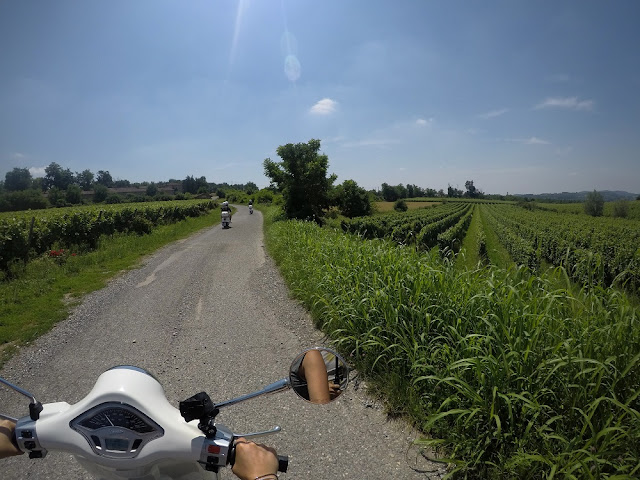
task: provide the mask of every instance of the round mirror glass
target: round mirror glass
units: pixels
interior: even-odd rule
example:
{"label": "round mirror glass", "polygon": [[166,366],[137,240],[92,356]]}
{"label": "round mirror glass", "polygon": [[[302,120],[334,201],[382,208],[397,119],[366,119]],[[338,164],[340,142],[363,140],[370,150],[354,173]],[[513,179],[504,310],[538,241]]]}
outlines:
{"label": "round mirror glass", "polygon": [[312,403],[319,404],[325,404],[336,399],[346,389],[348,382],[349,369],[344,359],[336,352],[330,349],[322,347],[315,347],[301,353],[293,362],[290,368],[290,382],[293,389],[300,397]]}

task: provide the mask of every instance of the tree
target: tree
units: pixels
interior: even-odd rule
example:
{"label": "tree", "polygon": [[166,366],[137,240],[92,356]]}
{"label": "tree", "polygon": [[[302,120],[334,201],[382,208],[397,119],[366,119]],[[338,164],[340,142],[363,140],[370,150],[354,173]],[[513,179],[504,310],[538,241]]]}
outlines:
{"label": "tree", "polygon": [[113,187],[118,188],[124,188],[129,187],[131,186],[131,182],[129,180],[123,179],[118,179],[113,182]]}
{"label": "tree", "polygon": [[55,207],[63,207],[66,205],[65,200],[65,192],[61,190],[57,187],[53,186],[48,191],[48,199],[51,205]]}
{"label": "tree", "polygon": [[202,176],[195,180],[196,192],[193,193],[209,193],[210,189],[210,188],[205,176]]}
{"label": "tree", "polygon": [[46,174],[43,181],[43,187],[46,189],[56,188],[62,190],[66,190],[68,186],[75,182],[74,173],[69,169],[64,169],[58,164],[53,162],[44,169]]}
{"label": "tree", "polygon": [[106,200],[109,194],[108,188],[105,186],[101,184],[98,183],[94,185],[94,195],[93,199],[94,203],[98,203],[102,202]]}
{"label": "tree", "polygon": [[32,187],[33,180],[31,174],[27,168],[16,168],[6,173],[5,177],[4,188],[8,191],[21,191],[26,190]]}
{"label": "tree", "polygon": [[329,190],[337,177],[333,175],[327,177],[328,161],[328,156],[318,154],[320,147],[320,140],[312,139],[307,143],[288,144],[277,147],[277,154],[282,158],[282,162],[277,163],[268,158],[264,160],[264,174],[282,191],[284,202],[284,213],[287,218],[306,219],[321,223],[324,211],[329,205]]}
{"label": "tree", "polygon": [[381,186],[381,190],[382,198],[386,201],[391,202],[395,201],[399,198],[399,194],[396,188],[387,184],[388,183],[383,183]]}
{"label": "tree", "polygon": [[79,185],[72,184],[68,186],[65,195],[65,199],[67,203],[74,204],[82,204],[82,190]]}
{"label": "tree", "polygon": [[372,206],[368,192],[363,188],[359,187],[354,180],[345,180],[336,190],[336,197],[335,202],[344,216],[351,218],[358,216],[363,216],[371,214],[372,210]]}
{"label": "tree", "polygon": [[92,186],[94,178],[94,174],[88,169],[86,169],[80,173],[76,173],[76,180],[79,186],[85,191],[89,191]]}
{"label": "tree", "polygon": [[108,171],[99,170],[97,174],[96,181],[97,184],[103,185],[106,187],[112,187],[114,182],[113,183],[113,179],[111,175]]}
{"label": "tree", "polygon": [[35,189],[28,189],[25,190],[10,192],[0,196],[0,211],[16,211],[32,209],[42,209],[47,208],[48,204],[47,199],[43,196],[42,192]]}
{"label": "tree", "polygon": [[185,193],[190,193],[195,194],[197,191],[197,184],[195,178],[192,176],[187,176],[182,182],[182,191]]}
{"label": "tree", "polygon": [[146,191],[146,195],[151,197],[155,196],[158,192],[158,188],[156,184],[153,182],[152,182],[147,186]]}
{"label": "tree", "polygon": [[465,185],[466,191],[464,195],[470,198],[476,198],[478,197],[480,192],[477,189],[474,185],[474,184],[473,180],[466,180]]}
{"label": "tree", "polygon": [[622,199],[615,202],[613,206],[613,216],[619,218],[627,218],[629,213],[629,201],[625,199]]}
{"label": "tree", "polygon": [[450,197],[457,198],[462,197],[463,193],[460,189],[455,188],[450,185],[448,187],[447,196]]}
{"label": "tree", "polygon": [[588,193],[585,201],[584,208],[586,214],[596,217],[597,216],[602,216],[604,208],[604,199],[602,195],[595,190],[592,192]]}
{"label": "tree", "polygon": [[405,200],[403,199],[398,199],[394,204],[394,210],[400,212],[406,212],[408,209],[408,205],[407,205]]}

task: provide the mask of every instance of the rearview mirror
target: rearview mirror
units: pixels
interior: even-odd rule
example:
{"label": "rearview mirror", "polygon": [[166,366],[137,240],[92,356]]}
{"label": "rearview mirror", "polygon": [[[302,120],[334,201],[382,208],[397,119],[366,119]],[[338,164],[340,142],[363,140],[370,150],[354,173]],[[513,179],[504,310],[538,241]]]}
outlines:
{"label": "rearview mirror", "polygon": [[289,379],[291,387],[302,399],[317,404],[326,404],[338,398],[345,390],[348,384],[349,369],[346,362],[336,351],[323,347],[314,347],[303,352],[291,363]]}

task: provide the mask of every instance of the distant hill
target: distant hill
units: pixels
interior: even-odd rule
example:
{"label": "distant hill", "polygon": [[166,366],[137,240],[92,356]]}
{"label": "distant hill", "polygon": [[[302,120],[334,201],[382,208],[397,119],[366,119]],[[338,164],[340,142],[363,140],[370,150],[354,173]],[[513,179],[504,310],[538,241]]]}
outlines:
{"label": "distant hill", "polygon": [[[584,191],[580,192],[545,193],[541,194],[516,194],[513,196],[536,200],[547,200],[555,202],[562,202],[571,203],[584,202],[589,191]],[[624,199],[629,200],[635,200],[639,195],[623,191],[599,191],[606,202]]]}

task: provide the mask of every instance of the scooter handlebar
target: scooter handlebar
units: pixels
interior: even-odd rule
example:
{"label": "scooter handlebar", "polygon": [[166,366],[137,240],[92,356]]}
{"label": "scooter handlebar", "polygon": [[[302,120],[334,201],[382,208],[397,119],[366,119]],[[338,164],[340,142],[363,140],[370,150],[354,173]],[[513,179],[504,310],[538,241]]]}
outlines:
{"label": "scooter handlebar", "polygon": [[288,456],[281,455],[277,455],[279,464],[278,467],[278,471],[285,473],[287,472],[288,466],[288,460],[289,462]]}
{"label": "scooter handlebar", "polygon": [[[287,473],[289,458],[285,455],[277,455],[278,463],[278,471],[283,473]],[[229,463],[232,467],[235,463],[236,455],[236,446],[235,444],[230,448],[229,459]]]}

